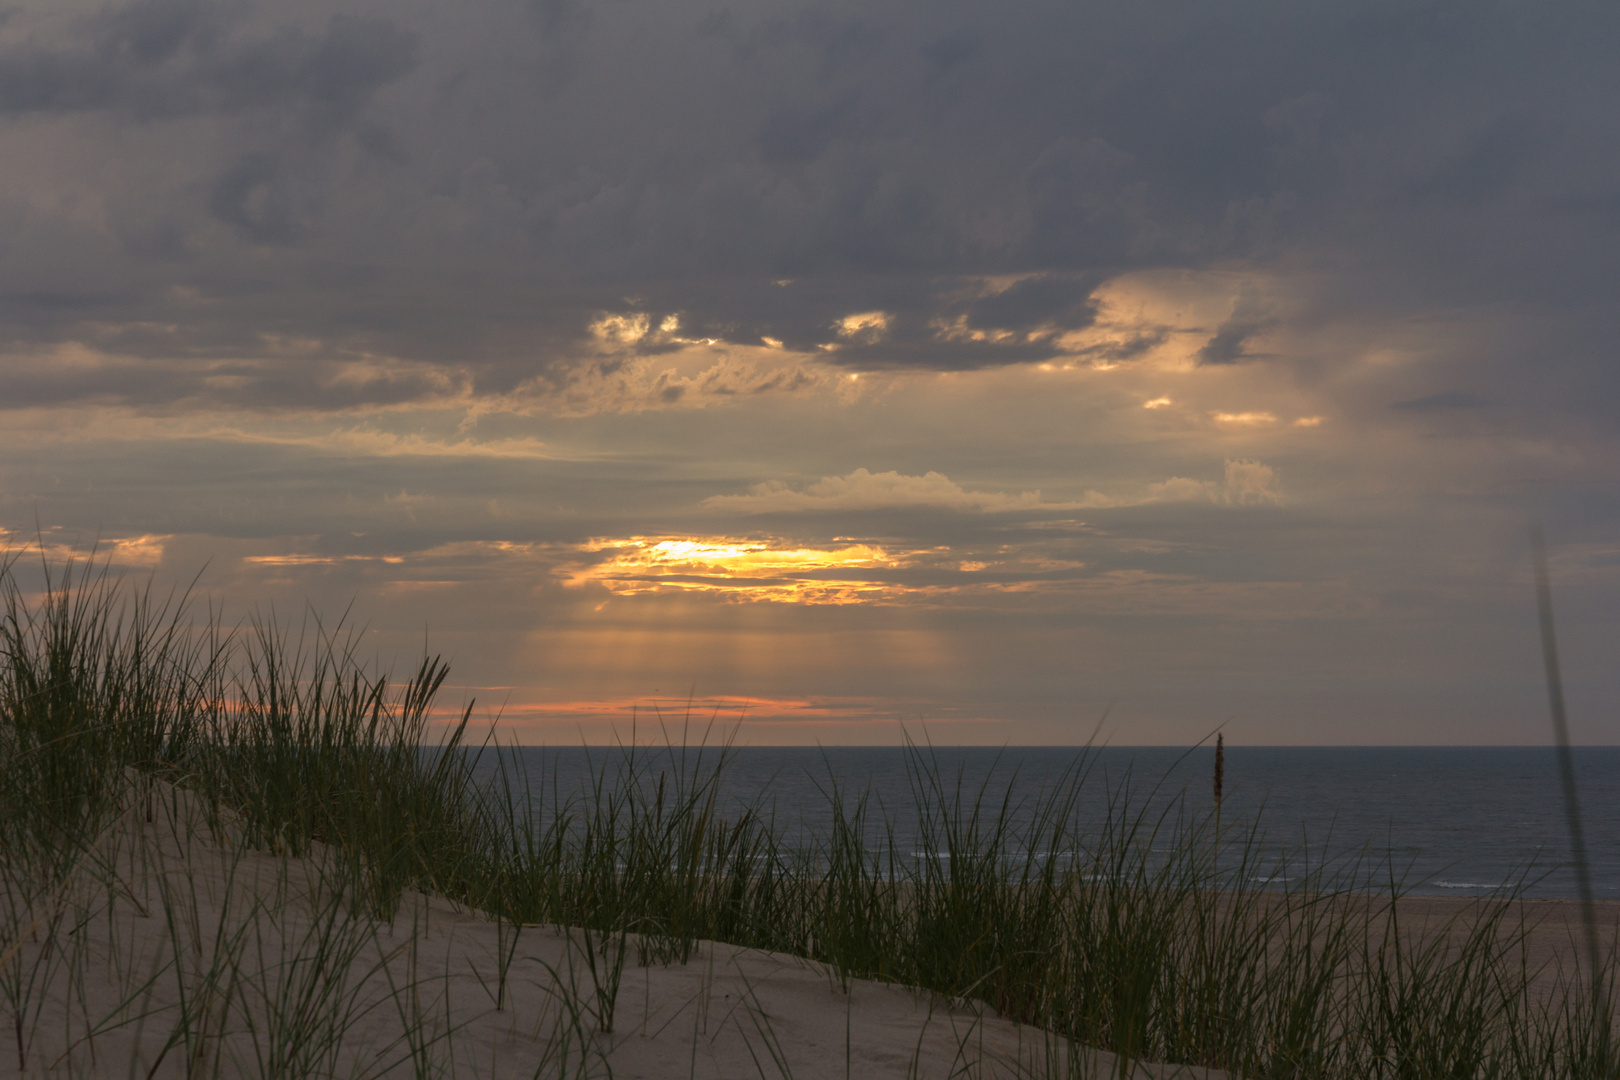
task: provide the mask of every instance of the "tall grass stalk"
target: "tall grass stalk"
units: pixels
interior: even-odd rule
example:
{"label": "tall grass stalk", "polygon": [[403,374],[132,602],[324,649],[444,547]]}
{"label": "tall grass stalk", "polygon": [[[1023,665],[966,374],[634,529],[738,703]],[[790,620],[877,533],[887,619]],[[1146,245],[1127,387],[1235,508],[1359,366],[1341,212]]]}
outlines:
{"label": "tall grass stalk", "polygon": [[1610,988],[1603,972],[1593,890],[1582,822],[1559,663],[1545,541],[1539,528],[1534,528],[1531,535],[1540,633],[1550,712],[1559,766],[1573,866],[1582,909],[1588,954],[1588,977],[1596,1011],[1607,1011]]}

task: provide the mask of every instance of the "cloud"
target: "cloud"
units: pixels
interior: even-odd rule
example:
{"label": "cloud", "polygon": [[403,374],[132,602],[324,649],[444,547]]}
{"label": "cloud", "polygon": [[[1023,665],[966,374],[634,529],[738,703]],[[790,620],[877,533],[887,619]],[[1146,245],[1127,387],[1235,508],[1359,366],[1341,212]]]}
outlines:
{"label": "cloud", "polygon": [[1248,350],[1249,342],[1276,324],[1278,320],[1267,301],[1255,289],[1247,288],[1233,301],[1230,315],[1200,349],[1197,355],[1198,364],[1219,365],[1234,364],[1254,356]]}
{"label": "cloud", "polygon": [[1234,412],[1217,411],[1211,415],[1217,424],[1245,427],[1258,427],[1271,425],[1277,423],[1277,417],[1269,411],[1257,410]]}
{"label": "cloud", "polygon": [[37,559],[54,566],[89,564],[93,559],[116,571],[139,570],[151,571],[161,564],[166,546],[174,539],[171,535],[147,534],[114,537],[100,536],[73,536],[59,528],[27,533],[0,527],[0,555],[14,561],[20,556],[30,560]]}
{"label": "cloud", "polygon": [[1225,482],[1219,498],[1228,504],[1244,506],[1275,505],[1282,502],[1282,496],[1277,486],[1277,475],[1273,468],[1258,461],[1239,459],[1225,462]]}
{"label": "cloud", "polygon": [[[1295,10],[1264,0],[1168,19],[1153,5],[1118,14],[1032,2],[959,4],[931,19],[904,5],[783,2],[726,12],[685,0],[652,8],[468,2],[452,18],[423,0],[335,16],[314,6],[139,0],[94,12],[36,1],[17,6],[0,44],[0,150],[12,164],[0,202],[0,339],[9,354],[39,355],[70,341],[151,366],[146,387],[106,387],[143,406],[194,400],[202,377],[177,370],[226,362],[266,368],[288,407],[351,408],[358,395],[308,367],[387,362],[439,369],[413,386],[425,401],[443,381],[488,398],[567,381],[596,353],[601,314],[681,315],[680,336],[738,347],[767,341],[847,370],[966,371],[1062,359],[1116,365],[1173,350],[1217,370],[1256,359],[1318,370],[1348,362],[1334,349],[1289,353],[1290,333],[1356,325],[1406,325],[1432,311],[1476,312],[1517,298],[1519,326],[1538,304],[1565,327],[1544,365],[1584,376],[1537,382],[1569,407],[1605,414],[1618,396],[1556,387],[1605,386],[1616,306],[1601,287],[1620,267],[1612,82],[1597,44],[1620,15],[1605,12],[1578,43],[1552,14],[1484,13],[1463,27],[1419,10],[1374,13],[1363,3]],[[1098,333],[1102,292],[1129,274],[1267,273],[1310,285],[1311,304],[1295,311],[1241,290],[1222,312],[1192,324],[1124,318]],[[1480,397],[1511,402],[1524,362],[1506,354],[1494,369],[1469,368]],[[303,361],[263,350],[265,331],[313,344]],[[1380,402],[1417,400],[1419,388],[1395,381]],[[847,331],[845,318],[876,311],[885,322]],[[400,384],[370,386],[380,405],[399,401]],[[1466,363],[1453,344],[1436,366]],[[1423,66],[1400,59],[1422,41]]]}
{"label": "cloud", "polygon": [[1476,394],[1467,391],[1455,390],[1432,394],[1391,404],[1392,409],[1411,411],[1471,410],[1483,407],[1485,403]]}
{"label": "cloud", "polygon": [[1098,283],[1096,279],[1047,274],[1033,274],[1018,278],[1000,288],[988,289],[968,302],[964,314],[965,323],[973,328],[1029,332],[1036,330],[1069,331],[1089,327],[1097,318],[1097,304],[1091,294]]}
{"label": "cloud", "polygon": [[1410,185],[1416,195],[1442,202],[1477,204],[1503,191],[1534,158],[1536,151],[1542,147],[1550,134],[1536,120],[1521,115],[1497,117],[1449,142],[1440,160]]}
{"label": "cloud", "polygon": [[[1431,717],[1390,737],[1524,739],[1510,727],[1458,736],[1475,713],[1522,714],[1499,674],[1514,667],[1525,517],[1546,520],[1550,537],[1606,534],[1619,443],[1620,71],[1610,57],[1620,8],[1425,5],[1382,2],[1068,5],[1041,0],[789,0],[591,4],[578,0],[12,0],[0,29],[0,411],[0,523],[27,536],[35,520],[147,541],[141,565],[183,576],[211,558],[232,604],[350,598],[409,654],[421,628],[489,676],[581,701],[690,686],[790,700],[804,689],[897,699],[907,669],[931,700],[987,701],[1051,718],[1109,700],[1198,722],[1131,730],[1183,742],[1213,709],[1246,716],[1274,695],[1274,742],[1312,736],[1301,715]],[[1611,640],[1615,593],[1582,585],[1570,597],[1571,637]],[[737,541],[742,554],[658,548],[715,533]],[[646,538],[645,547],[586,551],[591,537]],[[802,608],[798,596],[843,597],[862,603]],[[1613,694],[1596,689],[1587,715],[1612,714]],[[598,566],[577,589],[560,573]],[[1594,660],[1581,685],[1609,686]]]}
{"label": "cloud", "polygon": [[1223,481],[1218,483],[1182,477],[1172,477],[1162,482],[1150,484],[1142,502],[1211,502],[1234,506],[1256,506],[1279,505],[1284,501],[1278,483],[1275,469],[1258,461],[1243,459],[1232,459],[1225,462]]}
{"label": "cloud", "polygon": [[529,438],[470,439],[465,437],[438,439],[416,434],[400,435],[362,426],[354,428],[304,435],[205,427],[195,432],[170,433],[170,437],[275,446],[298,447],[340,455],[353,460],[368,458],[419,458],[436,460],[478,458],[540,462],[555,459],[559,456],[542,441]]}
{"label": "cloud", "polygon": [[546,412],[568,417],[674,408],[702,408],[770,397],[833,392],[847,395],[852,389],[845,374],[817,360],[787,354],[765,342],[755,347],[723,347],[711,339],[695,340],[678,336],[678,317],[667,315],[655,329],[643,314],[631,318],[611,317],[594,324],[602,346],[595,356],[572,364],[558,365],[544,375],[514,389],[499,402],[501,409]]}
{"label": "cloud", "polygon": [[890,320],[888,315],[880,310],[846,315],[835,323],[838,337],[861,343],[870,343],[882,340],[888,329]]}
{"label": "cloud", "polygon": [[1131,494],[1111,495],[1088,489],[1078,501],[1044,500],[1038,490],[1015,493],[968,491],[937,471],[914,477],[894,471],[873,473],[863,467],[843,476],[825,477],[799,490],[778,480],[754,484],[747,495],[715,495],[702,501],[706,509],[742,514],[823,513],[900,509],[935,509],[978,514],[1098,510],[1161,503],[1210,501],[1237,506],[1275,505],[1282,501],[1274,468],[1257,461],[1236,459],[1226,461],[1223,483],[1177,477],[1151,483]]}
{"label": "cloud", "polygon": [[192,0],[143,0],[93,16],[70,41],[53,47],[29,42],[0,51],[0,112],[16,115],[110,112],[143,122],[212,113],[230,116],[257,110],[280,110],[314,133],[352,125],[379,88],[408,74],[419,61],[419,37],[387,19],[334,15],[318,33],[285,24],[276,32],[257,35],[238,33],[218,7]]}
{"label": "cloud", "polygon": [[1039,491],[1027,491],[1016,494],[968,491],[941,474],[931,471],[921,476],[904,475],[896,471],[874,473],[860,467],[846,476],[822,478],[799,491],[778,480],[755,484],[747,495],[719,495],[706,498],[702,504],[709,509],[746,514],[852,511],[905,508],[941,509],[970,513],[994,513],[1075,509],[1097,503],[1043,501]]}
{"label": "cloud", "polygon": [[1217,489],[1211,483],[1184,477],[1172,477],[1166,480],[1148,485],[1145,502],[1178,502],[1199,501],[1217,497]]}
{"label": "cloud", "polygon": [[287,243],[294,239],[300,229],[299,213],[295,206],[289,205],[288,193],[277,186],[279,168],[276,161],[267,154],[247,154],[215,179],[209,198],[210,209],[220,220],[237,228],[251,240],[261,243]]}
{"label": "cloud", "polygon": [[416,362],[364,356],[324,357],[318,343],[278,340],[267,336],[259,339],[256,357],[156,358],[95,348],[74,340],[49,348],[0,355],[0,409],[75,406],[121,406],[147,410],[220,409],[259,414],[303,410],[315,403],[328,410],[453,402],[465,397],[465,378],[452,369]]}

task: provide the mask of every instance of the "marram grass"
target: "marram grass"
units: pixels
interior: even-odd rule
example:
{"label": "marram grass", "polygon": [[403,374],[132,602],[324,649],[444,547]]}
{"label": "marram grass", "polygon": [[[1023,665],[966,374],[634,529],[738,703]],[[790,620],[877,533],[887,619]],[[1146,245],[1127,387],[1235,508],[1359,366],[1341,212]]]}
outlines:
{"label": "marram grass", "polygon": [[[762,806],[738,812],[724,797],[729,751],[724,742],[646,753],[629,746],[599,765],[583,786],[522,768],[519,756],[497,745],[464,746],[468,714],[447,730],[429,723],[447,668],[431,658],[399,685],[358,661],[350,638],[308,622],[300,633],[266,620],[235,633],[89,567],[46,567],[44,588],[26,593],[11,562],[0,567],[0,1004],[18,1067],[29,1068],[41,986],[74,961],[69,879],[90,867],[108,892],[133,892],[104,848],[108,824],[132,806],[163,814],[156,790],[188,792],[217,829],[252,849],[322,855],[340,887],[307,931],[321,964],[276,966],[278,982],[238,978],[255,939],[246,920],[222,926],[169,1042],[199,1063],[233,995],[256,995],[266,1026],[253,1034],[265,1076],[329,1076],[345,1043],[348,964],[363,964],[359,927],[394,921],[408,890],[436,894],[500,920],[496,1007],[525,928],[544,923],[579,928],[582,990],[570,996],[551,1075],[584,1075],[590,1030],[612,1031],[624,964],[685,963],[704,939],[804,956],[828,963],[841,979],[877,979],[976,1001],[1051,1033],[1045,1075],[1079,1075],[1078,1045],[1101,1046],[1129,1059],[1209,1065],[1251,1078],[1620,1077],[1606,992],[1618,965],[1611,947],[1598,971],[1545,972],[1530,962],[1524,908],[1508,896],[1474,905],[1451,926],[1421,933],[1402,922],[1401,882],[1378,866],[1316,865],[1301,853],[1283,885],[1260,887],[1260,837],[1190,813],[1179,802],[1150,816],[1127,786],[1114,790],[1101,816],[1081,812],[1085,755],[1030,803],[945,773],[923,745],[908,755],[917,820],[900,823],[867,793],[826,782],[830,826],[818,836],[788,835]],[[454,1032],[438,1028],[414,988],[396,1003],[414,1018],[399,1060],[426,1065]],[[24,948],[59,934],[62,948]]]}

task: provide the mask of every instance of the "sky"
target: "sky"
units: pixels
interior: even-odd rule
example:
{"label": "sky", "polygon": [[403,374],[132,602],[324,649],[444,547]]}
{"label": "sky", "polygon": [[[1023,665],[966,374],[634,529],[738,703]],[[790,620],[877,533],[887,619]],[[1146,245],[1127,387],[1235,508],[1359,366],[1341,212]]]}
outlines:
{"label": "sky", "polygon": [[1611,61],[1620,8],[1599,3],[1348,2],[725,0],[25,1],[0,8],[0,537],[11,551],[98,557],[159,591],[191,586],[200,615],[344,625],[380,668],[409,668],[425,647],[453,665],[444,701],[526,743],[602,742],[714,717],[745,744],[893,744],[909,734],[943,744],[1192,744],[1216,732],[1246,744],[1539,744],[1549,737],[1527,536],[1545,528],[1574,738],[1620,743],[1620,68]]}

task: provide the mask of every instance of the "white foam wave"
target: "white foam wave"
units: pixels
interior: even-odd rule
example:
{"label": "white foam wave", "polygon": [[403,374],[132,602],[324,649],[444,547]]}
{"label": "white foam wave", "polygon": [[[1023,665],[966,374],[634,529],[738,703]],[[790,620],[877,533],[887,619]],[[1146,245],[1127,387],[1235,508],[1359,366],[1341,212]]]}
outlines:
{"label": "white foam wave", "polygon": [[1432,883],[1437,887],[1448,889],[1467,889],[1494,890],[1506,887],[1507,883],[1493,884],[1487,883],[1453,882],[1442,880],[1437,880]]}

